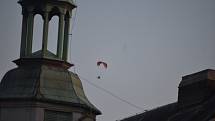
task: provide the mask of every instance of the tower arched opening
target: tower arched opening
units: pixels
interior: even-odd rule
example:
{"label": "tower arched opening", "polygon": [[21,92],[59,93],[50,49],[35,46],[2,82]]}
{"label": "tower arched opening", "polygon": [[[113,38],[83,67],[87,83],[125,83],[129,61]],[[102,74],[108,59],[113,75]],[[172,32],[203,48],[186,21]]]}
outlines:
{"label": "tower arched opening", "polygon": [[49,22],[49,29],[48,31],[49,35],[48,40],[48,44],[47,49],[54,54],[57,55],[57,49],[58,33],[59,23],[58,25],[59,21],[59,17],[56,15],[54,16],[53,16]]}
{"label": "tower arched opening", "polygon": [[40,14],[36,14],[34,17],[34,26],[33,33],[34,31],[33,36],[32,49],[32,53],[36,52],[42,49],[42,40],[43,30],[42,32],[43,28],[43,19],[41,15]]}

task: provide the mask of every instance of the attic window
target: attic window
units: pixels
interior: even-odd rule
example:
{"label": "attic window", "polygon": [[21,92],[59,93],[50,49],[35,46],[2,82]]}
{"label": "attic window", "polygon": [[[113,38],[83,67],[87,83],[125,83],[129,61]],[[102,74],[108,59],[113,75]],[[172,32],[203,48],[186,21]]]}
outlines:
{"label": "attic window", "polygon": [[45,110],[44,121],[72,121],[73,115],[72,117],[72,113],[56,111]]}

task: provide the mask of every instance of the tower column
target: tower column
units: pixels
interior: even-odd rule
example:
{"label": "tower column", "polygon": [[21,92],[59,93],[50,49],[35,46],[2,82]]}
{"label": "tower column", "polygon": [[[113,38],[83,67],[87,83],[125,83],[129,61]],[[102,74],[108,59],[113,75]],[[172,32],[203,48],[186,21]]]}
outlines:
{"label": "tower column", "polygon": [[24,10],[23,12],[22,15],[23,13],[22,27],[21,42],[20,57],[24,57],[26,54],[27,40],[27,20],[28,22],[27,15],[27,14]]}
{"label": "tower column", "polygon": [[68,15],[65,19],[65,25],[64,32],[64,36],[63,51],[63,60],[67,61],[68,55],[68,50],[69,40],[69,36],[70,22],[70,18]]}
{"label": "tower column", "polygon": [[43,57],[46,51],[47,51],[48,39],[48,35],[49,21],[49,12],[47,11],[44,12],[44,16],[43,31],[43,38],[42,45],[42,49]]}
{"label": "tower column", "polygon": [[33,33],[34,19],[34,15],[32,10],[29,10],[28,14],[27,25],[27,45],[26,50],[27,48],[27,53],[26,53],[28,57],[32,52],[32,47]]}
{"label": "tower column", "polygon": [[64,35],[63,37],[64,29],[64,22],[65,24],[64,19],[65,15],[61,13],[59,16],[59,22],[58,37],[58,43],[57,52],[57,56],[61,59],[62,59],[63,51],[63,45]]}

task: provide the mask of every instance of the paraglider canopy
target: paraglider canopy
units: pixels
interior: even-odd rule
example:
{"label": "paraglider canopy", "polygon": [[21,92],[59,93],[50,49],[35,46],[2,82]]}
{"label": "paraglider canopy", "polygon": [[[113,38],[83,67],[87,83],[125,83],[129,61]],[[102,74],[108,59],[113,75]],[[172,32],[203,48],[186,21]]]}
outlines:
{"label": "paraglider canopy", "polygon": [[100,66],[98,67],[103,66],[106,70],[108,65],[106,64],[108,63],[106,63],[102,61],[98,61],[97,64],[97,66]]}
{"label": "paraglider canopy", "polygon": [[[97,64],[98,68],[103,69],[101,70],[106,70],[108,66],[106,62],[101,61],[97,61]],[[101,76],[98,76],[97,79],[101,79]],[[101,74],[100,73],[100,75],[101,75]]]}

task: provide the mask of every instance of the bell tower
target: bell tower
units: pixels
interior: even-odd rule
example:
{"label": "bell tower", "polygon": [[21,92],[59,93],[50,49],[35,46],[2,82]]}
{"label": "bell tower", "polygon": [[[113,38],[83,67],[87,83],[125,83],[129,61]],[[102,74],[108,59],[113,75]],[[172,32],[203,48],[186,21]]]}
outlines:
{"label": "bell tower", "polygon": [[[76,6],[73,2],[72,0],[21,0],[17,3],[20,3],[22,7],[22,16],[23,14],[22,27],[21,45],[20,56],[22,58],[42,58],[60,60],[67,61],[68,49],[68,38],[70,26],[70,20],[72,13],[72,8],[73,10]],[[49,27],[49,22],[52,18],[54,16],[58,16],[59,20],[58,27],[57,54],[54,54],[47,49],[49,35],[48,31]],[[34,16],[38,14],[41,15],[43,19],[43,28],[41,28],[42,34],[43,32],[42,39],[42,46],[41,50],[38,51],[33,53],[32,50],[32,44],[34,31]]]}
{"label": "bell tower", "polygon": [[[21,0],[18,2],[22,7],[22,13],[23,17],[22,22],[22,29],[20,53],[20,58],[14,61],[17,67],[7,72],[1,81],[0,86],[0,121],[95,121],[97,116],[102,113],[86,98],[81,81],[78,75],[67,70],[73,65],[67,61],[68,53],[70,19],[72,16],[72,11],[76,6],[72,0]],[[49,27],[49,23],[53,16],[57,16],[59,19],[58,25],[57,42],[57,51],[55,54],[48,49]],[[33,41],[35,16],[39,14],[42,16],[43,26],[41,29],[42,35],[42,44],[39,50],[34,52],[32,51]]]}

